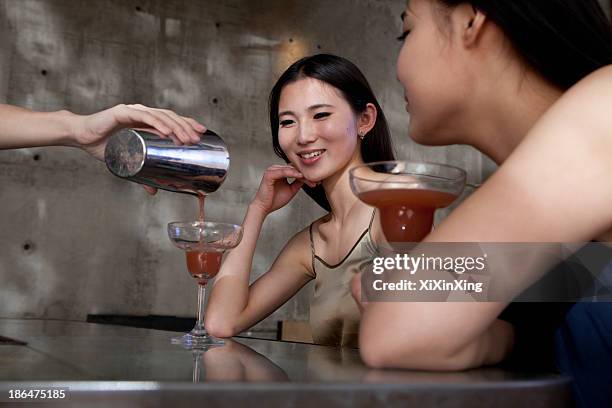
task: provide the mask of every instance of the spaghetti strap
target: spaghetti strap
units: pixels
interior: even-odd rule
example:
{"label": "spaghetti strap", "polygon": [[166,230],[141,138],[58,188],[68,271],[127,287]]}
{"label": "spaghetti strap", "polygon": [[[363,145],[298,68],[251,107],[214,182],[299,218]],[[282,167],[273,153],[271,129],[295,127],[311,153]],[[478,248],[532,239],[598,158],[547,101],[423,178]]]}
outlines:
{"label": "spaghetti strap", "polygon": [[364,230],[353,246],[342,260],[338,264],[332,265],[328,264],[325,260],[315,254],[314,241],[313,236],[312,229],[314,222],[310,225],[309,229],[311,246],[312,258],[312,265],[313,271],[316,277],[315,260],[318,259],[322,264],[328,268],[333,269],[337,268],[345,262],[366,235],[370,238],[371,242],[370,230],[373,223],[376,209],[372,213],[371,219],[368,228]]}
{"label": "spaghetti strap", "polygon": [[309,229],[310,244],[311,250],[311,265],[314,276],[316,279],[315,260],[315,256],[316,258],[315,252],[313,236],[312,229],[314,222],[310,224]]}
{"label": "spaghetti strap", "polygon": [[375,218],[376,212],[376,208],[374,208],[371,218],[370,223],[367,230],[367,234],[370,244],[373,244],[374,241],[372,237],[372,228],[373,222]]}
{"label": "spaghetti strap", "polygon": [[[371,219],[368,227],[368,231],[371,230],[372,225],[375,217],[376,212],[376,208],[375,207],[372,213]],[[311,243],[312,241],[312,235],[311,237]]]}

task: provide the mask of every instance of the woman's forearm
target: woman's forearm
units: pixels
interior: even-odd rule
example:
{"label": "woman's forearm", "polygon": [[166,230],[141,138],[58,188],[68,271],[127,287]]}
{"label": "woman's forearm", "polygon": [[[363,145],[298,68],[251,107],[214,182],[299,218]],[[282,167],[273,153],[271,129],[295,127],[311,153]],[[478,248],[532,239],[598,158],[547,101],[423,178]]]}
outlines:
{"label": "woman's forearm", "polygon": [[449,363],[461,369],[467,369],[481,366],[497,364],[502,361],[508,356],[512,349],[514,344],[514,330],[511,324],[501,320],[496,319],[486,331],[465,346],[452,353]]}
{"label": "woman's forearm", "polygon": [[229,337],[235,334],[240,321],[240,316],[248,304],[249,296],[249,281],[255,249],[266,214],[267,213],[256,205],[250,204],[243,222],[243,236],[240,244],[228,253],[216,278],[213,286],[207,310],[206,323],[206,329],[212,334],[219,337]]}
{"label": "woman's forearm", "polygon": [[[428,302],[424,303],[393,303],[370,303],[365,307],[360,328],[360,353],[367,365],[378,368],[396,368],[451,371],[463,370],[484,365],[494,364],[503,360],[512,349],[514,338],[514,330],[509,323],[496,319],[498,306],[493,303],[463,302],[443,303]],[[492,323],[484,324],[488,319]]]}
{"label": "woman's forearm", "polygon": [[0,149],[47,146],[67,146],[74,145],[74,136],[73,132],[75,119],[79,116],[67,111],[47,112],[36,112],[10,105],[0,104]]}

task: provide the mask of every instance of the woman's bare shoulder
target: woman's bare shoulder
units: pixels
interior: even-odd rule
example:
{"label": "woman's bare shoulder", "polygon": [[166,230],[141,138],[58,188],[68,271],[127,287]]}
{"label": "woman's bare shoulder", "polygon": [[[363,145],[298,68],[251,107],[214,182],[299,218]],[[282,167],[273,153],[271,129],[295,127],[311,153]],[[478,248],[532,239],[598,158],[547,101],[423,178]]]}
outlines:
{"label": "woman's bare shoulder", "polygon": [[608,126],[612,123],[612,116],[610,113],[610,108],[612,101],[612,64],[593,72],[585,77],[568,90],[552,107],[548,113],[543,118],[544,120],[553,115],[556,120],[584,122],[595,120],[592,124],[598,127],[599,125]]}
{"label": "woman's bare shoulder", "polygon": [[586,76],[575,85],[575,87],[586,87],[594,84],[599,85],[607,84],[607,86],[612,86],[612,65],[607,65],[593,72]]}
{"label": "woman's bare shoulder", "polygon": [[538,140],[556,150],[562,149],[564,144],[569,150],[580,146],[587,148],[594,159],[600,156],[607,159],[612,152],[612,116],[611,112],[612,100],[612,66],[606,66],[588,75],[563,94],[559,100],[543,115],[530,132],[525,141]]}
{"label": "woman's bare shoulder", "polygon": [[325,219],[325,217],[321,217],[301,230],[294,234],[292,238],[287,242],[280,255],[277,262],[288,263],[286,262],[292,263],[297,262],[305,268],[311,277],[315,276],[312,266],[312,256],[310,228],[311,225],[315,226],[318,223]]}

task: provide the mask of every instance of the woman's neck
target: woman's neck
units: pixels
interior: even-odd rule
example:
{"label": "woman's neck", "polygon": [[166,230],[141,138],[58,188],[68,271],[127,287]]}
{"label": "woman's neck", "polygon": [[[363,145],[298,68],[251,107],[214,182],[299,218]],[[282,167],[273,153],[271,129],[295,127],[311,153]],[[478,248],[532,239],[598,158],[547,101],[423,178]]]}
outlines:
{"label": "woman's neck", "polygon": [[497,78],[487,84],[485,80],[480,85],[478,91],[474,93],[474,100],[465,116],[465,129],[469,129],[470,135],[466,135],[468,143],[488,156],[499,165],[505,161],[527,135],[531,129],[542,116],[562,95],[563,91],[548,82],[538,75],[524,69],[518,69],[504,80]]}
{"label": "woman's neck", "polygon": [[355,204],[359,201],[352,191],[350,187],[349,171],[354,167],[363,164],[360,152],[360,147],[358,147],[355,155],[346,166],[321,182],[331,208],[330,213],[333,221],[338,221],[341,223],[348,215]]}

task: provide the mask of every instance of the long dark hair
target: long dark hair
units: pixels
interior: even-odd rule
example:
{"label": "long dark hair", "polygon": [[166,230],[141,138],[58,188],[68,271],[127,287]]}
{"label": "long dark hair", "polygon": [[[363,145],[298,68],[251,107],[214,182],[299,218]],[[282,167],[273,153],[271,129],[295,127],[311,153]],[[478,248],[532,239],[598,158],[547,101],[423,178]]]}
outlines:
{"label": "long dark hair", "polygon": [[[362,158],[365,163],[377,161],[394,160],[394,154],[390,134],[385,116],[374,94],[365,77],[353,63],[346,59],[338,56],[327,54],[319,54],[303,58],[292,64],[280,77],[271,91],[269,101],[269,112],[274,151],[277,155],[288,163],[288,159],[280,146],[278,137],[279,125],[279,103],[282,90],[285,86],[300,79],[311,78],[319,80],[332,86],[341,92],[355,114],[364,112],[368,103],[372,103],[377,108],[377,118],[374,126],[361,143],[361,152]],[[328,211],[332,210],[330,206],[322,186],[311,188],[305,185],[302,189],[322,207]]]}
{"label": "long dark hair", "polygon": [[601,67],[612,63],[612,27],[610,23],[597,0],[436,0],[443,5],[451,8],[460,4],[469,4],[486,14],[489,19],[498,25],[513,44],[514,48],[531,67],[550,82],[564,90],[568,89],[585,76]]}

